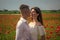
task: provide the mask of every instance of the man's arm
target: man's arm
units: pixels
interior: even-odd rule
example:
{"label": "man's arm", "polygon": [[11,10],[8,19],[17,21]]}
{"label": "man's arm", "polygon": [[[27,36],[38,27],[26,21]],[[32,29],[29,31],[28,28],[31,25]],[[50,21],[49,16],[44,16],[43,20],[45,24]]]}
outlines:
{"label": "man's arm", "polygon": [[16,27],[16,40],[21,40],[23,35],[23,24],[18,23]]}

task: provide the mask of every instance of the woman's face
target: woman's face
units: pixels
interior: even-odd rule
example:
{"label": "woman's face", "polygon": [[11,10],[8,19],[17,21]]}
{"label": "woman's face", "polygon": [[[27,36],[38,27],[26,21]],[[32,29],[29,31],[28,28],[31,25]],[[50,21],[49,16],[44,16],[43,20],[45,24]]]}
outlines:
{"label": "woman's face", "polygon": [[34,19],[36,19],[38,15],[34,9],[32,9],[31,12],[30,16]]}

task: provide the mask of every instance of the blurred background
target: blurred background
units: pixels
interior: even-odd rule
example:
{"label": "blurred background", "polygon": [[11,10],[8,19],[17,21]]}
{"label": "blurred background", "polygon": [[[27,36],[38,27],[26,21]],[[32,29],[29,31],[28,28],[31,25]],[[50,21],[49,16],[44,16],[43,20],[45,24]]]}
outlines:
{"label": "blurred background", "polygon": [[[37,6],[38,7],[41,9],[42,13],[44,26],[46,33],[46,40],[60,40],[60,0],[0,0],[0,40],[15,40],[15,35],[16,31],[15,33],[16,29],[16,25],[21,16],[21,13],[19,12],[19,8],[21,4],[26,4],[30,6],[30,9],[33,7]],[[31,21],[30,18],[29,21]]]}

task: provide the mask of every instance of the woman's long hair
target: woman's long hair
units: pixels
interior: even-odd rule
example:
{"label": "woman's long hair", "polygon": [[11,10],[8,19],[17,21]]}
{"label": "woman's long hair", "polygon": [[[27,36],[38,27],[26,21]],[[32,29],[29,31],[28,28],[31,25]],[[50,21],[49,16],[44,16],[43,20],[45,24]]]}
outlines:
{"label": "woman's long hair", "polygon": [[31,10],[34,9],[35,10],[37,14],[39,14],[37,17],[38,22],[40,22],[43,26],[42,14],[40,8],[36,7],[32,7],[34,8],[31,8]]}

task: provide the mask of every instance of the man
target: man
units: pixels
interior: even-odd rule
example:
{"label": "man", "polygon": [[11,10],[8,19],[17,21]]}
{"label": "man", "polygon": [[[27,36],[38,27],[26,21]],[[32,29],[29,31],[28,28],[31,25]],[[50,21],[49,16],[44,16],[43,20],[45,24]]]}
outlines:
{"label": "man", "polygon": [[28,5],[22,4],[20,7],[20,11],[22,14],[22,16],[18,22],[16,28],[16,40],[31,40],[31,36],[29,27],[27,21],[27,20],[30,15],[30,10]]}

